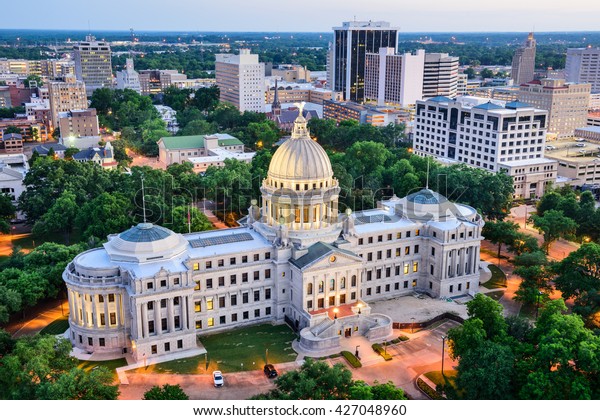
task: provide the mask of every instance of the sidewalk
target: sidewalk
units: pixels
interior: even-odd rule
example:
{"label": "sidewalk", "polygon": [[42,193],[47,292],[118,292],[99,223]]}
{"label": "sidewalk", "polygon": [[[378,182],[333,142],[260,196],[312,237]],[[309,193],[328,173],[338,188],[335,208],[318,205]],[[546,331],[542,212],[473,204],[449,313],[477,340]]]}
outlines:
{"label": "sidewalk", "polygon": [[69,313],[69,308],[68,301],[61,299],[62,300],[52,301],[33,309],[26,314],[26,318],[24,320],[20,320],[9,323],[5,328],[15,339],[23,336],[31,336],[38,333],[49,324],[57,319],[61,318]]}

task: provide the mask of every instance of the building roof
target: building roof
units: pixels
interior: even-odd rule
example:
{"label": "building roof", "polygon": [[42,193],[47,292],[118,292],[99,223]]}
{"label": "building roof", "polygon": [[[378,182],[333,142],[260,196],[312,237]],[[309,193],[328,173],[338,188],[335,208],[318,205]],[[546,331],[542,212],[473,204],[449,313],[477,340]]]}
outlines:
{"label": "building roof", "polygon": [[[192,136],[183,136],[163,137],[158,142],[162,141],[166,149],[196,149],[205,147],[205,139],[206,135],[196,135]],[[232,146],[243,145],[243,143],[238,139],[228,134],[220,134],[218,133],[210,135],[218,138],[218,146]]]}
{"label": "building roof", "polygon": [[348,255],[348,256],[360,259],[355,253],[332,246],[323,242],[318,242],[308,247],[308,252],[304,255],[297,259],[290,259],[290,263],[299,268],[302,269],[323,258],[333,253],[340,253]]}
{"label": "building roof", "polygon": [[439,204],[444,203],[448,201],[448,199],[442,195],[429,189],[422,189],[422,190],[412,194],[408,195],[406,198],[407,201],[419,204]]}
{"label": "building roof", "polygon": [[268,175],[271,179],[288,181],[291,180],[301,183],[317,180],[325,180],[333,178],[333,172],[330,160],[324,149],[314,140],[310,136],[307,127],[306,119],[299,113],[293,128],[291,138],[282,144],[274,154],[271,160],[268,171]]}
{"label": "building roof", "polygon": [[427,99],[428,101],[439,102],[446,102],[444,103],[450,102],[453,100],[449,98],[444,96],[438,96],[431,98]]}
{"label": "building roof", "polygon": [[578,128],[575,130],[587,131],[589,132],[600,133],[600,126],[587,126],[585,127]]}
{"label": "building roof", "polygon": [[503,107],[499,105],[495,104],[490,101],[486,103],[478,105],[472,108],[475,109],[490,110],[503,109]]}
{"label": "building roof", "polygon": [[14,133],[4,134],[3,139],[4,141],[9,140],[22,140],[22,136],[23,135]]}
{"label": "building roof", "polygon": [[73,155],[73,160],[92,160],[97,153],[101,158],[108,159],[113,157],[112,150],[111,148],[101,147],[91,147],[81,151]]}
{"label": "building roof", "polygon": [[163,227],[147,223],[141,223],[117,235],[122,239],[129,242],[150,242],[160,240],[165,238],[174,233]]}
{"label": "building roof", "polygon": [[54,152],[60,151],[64,151],[68,148],[59,143],[53,143],[51,144],[45,144],[36,146],[33,148],[33,152],[37,152],[37,153],[42,156],[46,156],[49,152],[51,148]]}
{"label": "building roof", "polygon": [[507,109],[511,109],[530,108],[535,108],[531,105],[520,101],[511,101],[513,102],[506,103],[505,108]]}

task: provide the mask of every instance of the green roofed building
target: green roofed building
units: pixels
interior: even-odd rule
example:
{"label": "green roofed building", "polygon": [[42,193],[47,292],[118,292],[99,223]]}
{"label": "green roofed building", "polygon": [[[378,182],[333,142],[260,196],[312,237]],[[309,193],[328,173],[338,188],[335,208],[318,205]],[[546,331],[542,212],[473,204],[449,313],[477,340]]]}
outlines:
{"label": "green roofed building", "polygon": [[246,153],[244,150],[244,144],[238,139],[228,134],[212,134],[210,135],[178,136],[160,138],[158,142],[159,152],[159,161],[164,162],[167,166],[176,163],[182,163],[188,161],[192,163],[196,172],[204,172],[209,166],[223,166],[226,159],[235,159],[250,163],[255,153]]}

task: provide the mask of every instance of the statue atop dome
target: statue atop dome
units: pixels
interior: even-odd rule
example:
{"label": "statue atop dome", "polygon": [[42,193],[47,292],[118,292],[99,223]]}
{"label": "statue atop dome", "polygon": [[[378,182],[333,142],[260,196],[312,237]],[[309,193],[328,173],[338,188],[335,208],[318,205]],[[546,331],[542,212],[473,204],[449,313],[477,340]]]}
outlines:
{"label": "statue atop dome", "polygon": [[295,103],[299,110],[299,114],[294,123],[293,129],[292,130],[291,139],[310,138],[310,135],[307,126],[307,122],[303,115],[303,110],[306,102],[301,102],[299,103]]}

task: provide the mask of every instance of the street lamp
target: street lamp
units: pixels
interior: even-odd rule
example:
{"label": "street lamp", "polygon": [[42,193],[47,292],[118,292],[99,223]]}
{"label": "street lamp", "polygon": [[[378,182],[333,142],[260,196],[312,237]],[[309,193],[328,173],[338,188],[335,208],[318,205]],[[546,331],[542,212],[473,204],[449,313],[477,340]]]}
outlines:
{"label": "street lamp", "polygon": [[359,350],[358,350],[360,346],[361,345],[356,345],[355,350],[355,357],[360,360],[359,354]]}
{"label": "street lamp", "polygon": [[334,320],[337,320],[337,315],[339,311],[339,310],[337,307],[333,309],[334,316]]}
{"label": "street lamp", "polygon": [[411,317],[411,334],[415,333],[414,332],[414,324],[415,318],[413,317]]}
{"label": "street lamp", "polygon": [[358,303],[357,305],[358,309],[358,314],[360,315],[361,313],[362,303]]}
{"label": "street lamp", "polygon": [[441,371],[443,377],[444,375],[444,365],[445,347],[445,341],[447,338],[447,336],[443,335],[441,336],[442,340],[442,358]]}
{"label": "street lamp", "polygon": [[538,293],[536,297],[536,314],[535,318],[537,321],[538,317],[540,301],[540,297],[542,294],[542,292],[538,290]]}

